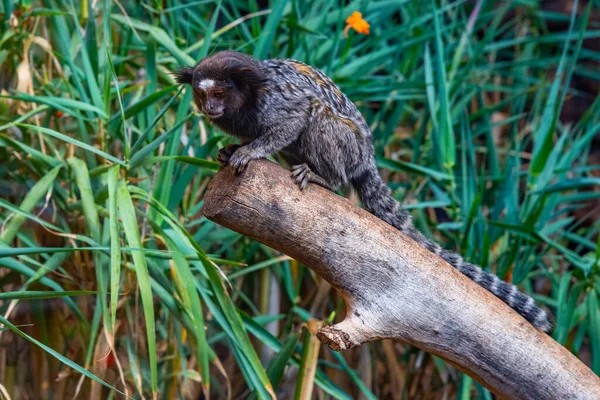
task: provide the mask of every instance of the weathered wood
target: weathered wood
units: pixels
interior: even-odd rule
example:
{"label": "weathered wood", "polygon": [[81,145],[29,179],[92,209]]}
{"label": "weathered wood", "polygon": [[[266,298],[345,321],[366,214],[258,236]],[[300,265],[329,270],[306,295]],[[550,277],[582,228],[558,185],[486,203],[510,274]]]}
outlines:
{"label": "weathered wood", "polygon": [[545,334],[537,330],[500,300],[397,230],[345,199],[314,184],[300,192],[288,172],[276,164],[265,160],[253,161],[241,176],[233,176],[228,169],[221,170],[212,181],[205,196],[204,215],[209,219],[252,238],[284,253],[307,265],[343,293],[347,304],[347,318],[340,323],[320,330],[317,336],[333,350],[342,350],[381,338],[393,338],[416,346],[439,356],[504,398],[527,399],[600,399],[600,379],[571,353]]}

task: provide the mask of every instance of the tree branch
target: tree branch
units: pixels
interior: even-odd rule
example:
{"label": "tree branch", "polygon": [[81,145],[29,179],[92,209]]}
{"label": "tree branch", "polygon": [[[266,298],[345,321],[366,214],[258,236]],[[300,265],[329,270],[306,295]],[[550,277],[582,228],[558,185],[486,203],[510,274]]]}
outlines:
{"label": "tree branch", "polygon": [[600,379],[573,355],[547,335],[537,330],[500,300],[461,274],[448,264],[397,230],[345,199],[316,185],[309,185],[302,193],[294,183],[288,171],[268,160],[253,161],[241,176],[232,176],[228,168],[220,171],[212,181],[205,196],[204,215],[209,219],[278,250],[307,265],[343,293],[347,306],[347,318],[340,323],[321,329],[317,336],[333,350],[344,350],[380,338],[393,338],[416,346],[442,358],[502,397],[520,399],[600,399]]}

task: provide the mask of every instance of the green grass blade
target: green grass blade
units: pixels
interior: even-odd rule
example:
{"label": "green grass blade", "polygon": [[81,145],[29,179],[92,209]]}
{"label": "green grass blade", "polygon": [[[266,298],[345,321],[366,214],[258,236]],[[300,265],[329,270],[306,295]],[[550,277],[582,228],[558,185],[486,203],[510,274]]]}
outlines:
{"label": "green grass blade", "polygon": [[50,272],[51,272],[59,268],[66,260],[70,254],[66,252],[62,253],[57,253],[53,255],[44,263],[43,267],[37,270],[35,274],[28,279],[23,285],[23,289],[27,287],[40,279]]}
{"label": "green grass blade", "polygon": [[118,184],[120,169],[118,165],[114,165],[108,172],[109,202],[109,219],[110,241],[110,304],[111,316],[110,321],[111,327],[110,331],[114,333],[114,328],[116,321],[116,315],[118,302],[121,260],[121,254],[119,230],[118,215]]}
{"label": "green grass blade", "polygon": [[164,238],[168,247],[173,253],[173,259],[176,272],[179,276],[183,289],[181,294],[184,299],[184,303],[186,307],[191,313],[194,329],[194,334],[196,338],[196,352],[205,395],[210,392],[209,350],[206,338],[203,314],[199,295],[194,283],[196,279],[192,272],[189,264],[173,239],[165,235]]}
{"label": "green grass blade", "polygon": [[[25,212],[31,212],[36,205],[45,197],[52,186],[62,166],[57,166],[51,170],[34,185],[29,191],[21,203],[19,208]],[[26,219],[24,215],[19,214],[14,216],[6,225],[3,232],[0,235],[0,241],[9,244],[13,239]]]}
{"label": "green grass blade", "polygon": [[256,58],[261,59],[266,58],[272,46],[273,40],[280,22],[283,16],[283,13],[288,3],[288,0],[277,0],[272,2],[271,9],[272,11],[263,27],[256,47],[253,54]]}
{"label": "green grass blade", "polygon": [[98,293],[95,291],[91,291],[81,290],[79,291],[65,291],[61,292],[51,291],[28,291],[8,292],[4,292],[0,293],[0,300],[13,300],[11,299],[29,300],[42,299],[57,298],[69,296],[91,295]]}
{"label": "green grass blade", "polygon": [[591,344],[592,362],[592,369],[596,374],[600,375],[600,311],[597,292],[592,290],[588,293],[587,302],[589,317],[589,332],[588,336]]}
{"label": "green grass blade", "polygon": [[51,167],[55,167],[62,164],[61,160],[50,156],[43,153],[38,150],[18,141],[12,139],[0,133],[0,146],[5,147],[12,147],[16,150],[22,151],[30,158],[38,162],[44,163]]}
{"label": "green grass blade", "polygon": [[[562,80],[565,75],[565,67],[567,60],[569,44],[568,38],[565,42],[555,79],[552,84],[544,110],[543,114],[540,120],[538,129],[534,133],[534,146],[533,157],[530,167],[530,174],[534,178],[541,174],[545,167],[550,154],[554,148],[553,139],[556,126],[563,103],[565,94],[568,89],[566,87],[563,96],[559,96],[559,91]],[[569,27],[569,36],[571,35],[575,22],[578,6],[578,1],[576,0],[573,6],[571,16]],[[582,28],[577,49],[574,55],[574,59],[577,59],[582,40],[581,36],[585,28],[586,24],[582,24]],[[569,77],[572,73],[575,64],[574,62],[566,74]],[[568,82],[569,78],[565,80]]]}
{"label": "green grass blade", "polygon": [[439,140],[442,159],[442,163],[448,170],[451,175],[452,169],[456,161],[456,147],[450,111],[451,106],[448,94],[448,83],[446,77],[446,68],[444,60],[444,47],[442,39],[442,30],[439,19],[438,12],[434,4],[433,7],[433,14],[437,68],[437,82],[439,97]]}
{"label": "green grass blade", "polygon": [[296,333],[290,334],[278,353],[271,361],[268,366],[267,371],[270,380],[273,385],[274,389],[277,389],[282,381],[285,369],[289,362],[293,354],[300,335]]}
{"label": "green grass blade", "polygon": [[176,45],[172,38],[165,30],[135,19],[116,14],[112,14],[110,18],[126,27],[132,27],[138,30],[147,32],[160,44],[176,58],[181,65],[191,65],[195,64],[193,59]]}
{"label": "green grass blade", "polygon": [[[89,235],[95,242],[99,243],[102,241],[101,234],[101,226],[87,166],[83,160],[77,159],[69,159],[68,162],[75,176],[76,182],[80,193],[83,211]],[[108,324],[108,315],[106,312],[106,306],[105,299],[106,291],[104,271],[104,263],[98,251],[93,251],[96,279],[98,287],[100,302],[100,307],[93,311],[100,314],[104,319],[104,323]]]}
{"label": "green grass blade", "polygon": [[198,258],[201,260],[209,280],[212,290],[225,319],[230,327],[233,338],[237,343],[240,351],[244,358],[252,368],[251,378],[256,379],[267,392],[274,398],[275,397],[272,386],[256,352],[249,338],[237,309],[230,296],[226,291],[218,269],[193,239],[190,235],[181,225],[175,216],[171,213],[160,203],[138,188],[132,188],[132,192],[141,194],[157,211],[161,213],[165,221],[170,224],[174,231],[178,232],[182,240],[178,247],[182,246],[186,239],[189,241],[188,245],[198,254]]}
{"label": "green grass blade", "polygon": [[101,239],[101,230],[99,217],[95,202],[88,169],[84,161],[79,159],[69,159],[68,162],[74,173],[76,181],[80,193],[84,213],[90,236],[96,242],[100,243]]}
{"label": "green grass blade", "polygon": [[3,317],[0,315],[0,322],[13,332],[30,342],[36,345],[49,354],[57,359],[64,364],[78,372],[112,390],[120,394],[125,395],[125,394],[99,378],[84,368],[70,360],[44,344],[23,332]]}
{"label": "green grass blade", "polygon": [[108,117],[103,110],[93,105],[77,100],[66,98],[43,96],[33,96],[23,93],[19,93],[18,95],[6,96],[1,96],[3,97],[18,100],[46,105],[61,111],[65,113],[74,115],[74,116],[79,117],[80,115],[76,112],[74,110],[91,112],[96,114],[100,117],[106,119]]}
{"label": "green grass blade", "polygon": [[[30,278],[36,275],[32,269],[12,258],[0,258],[0,265],[25,276]],[[64,301],[85,326],[86,329],[89,328],[89,324],[79,308],[70,298],[66,297]],[[47,277],[39,277],[39,283],[52,289],[58,292],[64,292],[64,289],[57,283]],[[0,248],[2,245],[0,242]],[[2,247],[0,250],[4,250]]]}
{"label": "green grass blade", "polygon": [[191,165],[202,168],[208,169],[214,171],[218,171],[219,167],[219,162],[211,161],[195,157],[185,156],[173,156],[172,159]]}
{"label": "green grass blade", "polygon": [[75,139],[51,129],[27,124],[18,124],[18,126],[38,131],[43,133],[49,136],[59,139],[93,153],[97,155],[122,166],[126,166],[127,164],[121,160],[102,151],[88,144]]}
{"label": "green grass blade", "polygon": [[[204,41],[198,56],[201,59],[209,55],[209,49],[212,42],[212,38],[218,19],[220,15],[222,4],[222,0],[218,0],[216,5],[213,10],[211,19],[210,23],[208,27],[204,33]],[[192,63],[188,65],[195,64]]]}
{"label": "green grass blade", "polygon": [[[124,143],[125,149],[124,153],[126,159],[128,159],[131,146],[131,137],[128,131],[127,127],[127,123],[124,111],[123,99],[119,85],[118,77],[112,59],[110,52],[107,45],[106,50],[106,58],[108,63],[109,69],[116,93],[119,107],[118,110],[118,114],[120,118],[121,125],[123,132]],[[107,75],[106,80],[106,87],[107,92],[110,92],[110,85],[109,80]],[[109,121],[109,126],[111,121],[113,121],[113,116]],[[107,97],[111,97],[108,94]]]}
{"label": "green grass blade", "polygon": [[313,390],[319,352],[321,344],[316,336],[316,330],[320,328],[315,326],[316,320],[309,320],[303,330],[304,332],[304,337],[298,375],[296,385],[294,400],[303,400],[313,398]]}
{"label": "green grass blade", "polygon": [[162,135],[150,143],[145,146],[139,151],[134,154],[133,155],[130,160],[130,169],[134,169],[142,162],[146,159],[166,140],[170,137],[172,133],[179,129],[190,119],[195,115],[190,114],[180,121],[167,132]]}
{"label": "green grass blade", "polygon": [[[158,384],[156,340],[154,310],[150,280],[148,269],[144,253],[140,251],[133,251],[132,256],[142,300],[142,304],[146,325],[148,345],[148,352],[151,375],[152,394],[156,397]],[[125,182],[120,181],[118,191],[118,209],[129,246],[135,248],[143,248],[138,227],[135,210],[131,197]]]}
{"label": "green grass blade", "polygon": [[260,380],[262,386],[269,392],[274,400],[276,397],[273,388],[256,352],[245,330],[241,319],[231,298],[227,293],[217,269],[210,261],[203,261],[204,266],[208,275],[210,284],[221,309],[230,324],[235,336],[240,344],[240,349],[244,354],[255,373]]}
{"label": "green grass blade", "polygon": [[[165,96],[173,91],[177,86],[173,85],[165,88],[148,96],[124,109],[124,118],[128,119],[138,114],[147,109],[148,107],[164,97]],[[116,113],[111,117],[110,121],[113,121],[119,118],[120,113]]]}
{"label": "green grass blade", "polygon": [[174,96],[172,96],[167,103],[163,106],[159,112],[154,118],[150,124],[142,134],[136,141],[131,148],[131,153],[134,154],[138,151],[139,147],[144,143],[148,136],[150,132],[163,117],[170,108],[173,102],[177,99],[184,88],[184,86],[181,86]]}
{"label": "green grass blade", "polygon": [[393,171],[402,172],[406,172],[426,176],[432,178],[437,181],[451,180],[453,179],[452,175],[429,168],[400,160],[382,159],[378,157],[377,162],[378,166],[382,168],[386,168]]}

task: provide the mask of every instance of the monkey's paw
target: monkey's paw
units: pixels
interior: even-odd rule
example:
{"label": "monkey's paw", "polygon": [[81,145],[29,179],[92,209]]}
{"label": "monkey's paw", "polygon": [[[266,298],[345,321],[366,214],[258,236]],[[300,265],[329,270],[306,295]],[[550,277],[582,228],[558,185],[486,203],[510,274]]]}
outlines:
{"label": "monkey's paw", "polygon": [[238,149],[243,145],[237,144],[230,144],[218,150],[217,155],[217,160],[222,168],[228,165],[231,157],[237,149]]}
{"label": "monkey's paw", "polygon": [[291,172],[292,177],[300,189],[301,190],[305,189],[310,180],[311,171],[307,164],[303,162],[303,164],[296,165],[292,167]]}
{"label": "monkey's paw", "polygon": [[242,146],[237,149],[229,158],[229,165],[232,172],[236,175],[241,174],[246,168],[248,164],[254,157],[251,152],[246,146]]}
{"label": "monkey's paw", "polygon": [[291,173],[292,177],[300,189],[300,190],[304,190],[309,182],[314,183],[322,187],[331,191],[335,191],[336,185],[329,182],[325,179],[318,175],[310,169],[306,163],[292,166]]}

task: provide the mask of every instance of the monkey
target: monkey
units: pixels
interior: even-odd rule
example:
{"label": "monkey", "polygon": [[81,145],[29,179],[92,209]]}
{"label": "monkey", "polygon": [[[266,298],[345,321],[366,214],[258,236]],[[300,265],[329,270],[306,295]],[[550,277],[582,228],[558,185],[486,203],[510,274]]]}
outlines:
{"label": "monkey", "polygon": [[302,62],[290,59],[274,59],[260,60],[236,51],[222,51],[205,58],[193,67],[185,67],[174,73],[176,82],[192,86],[194,102],[212,124],[240,140],[240,144],[230,145],[218,150],[217,159],[222,166],[229,166],[234,174],[242,174],[250,160],[264,158],[277,153],[291,166],[291,176],[302,191],[311,182],[333,191],[343,187],[353,187],[366,210],[405,234],[502,300],[538,329],[548,331],[551,327],[548,314],[536,305],[532,298],[518,291],[517,287],[504,281],[475,265],[467,262],[459,255],[445,249],[415,228],[410,213],[393,198],[390,190],[377,170],[372,134],[365,120],[356,106],[325,73]]}

